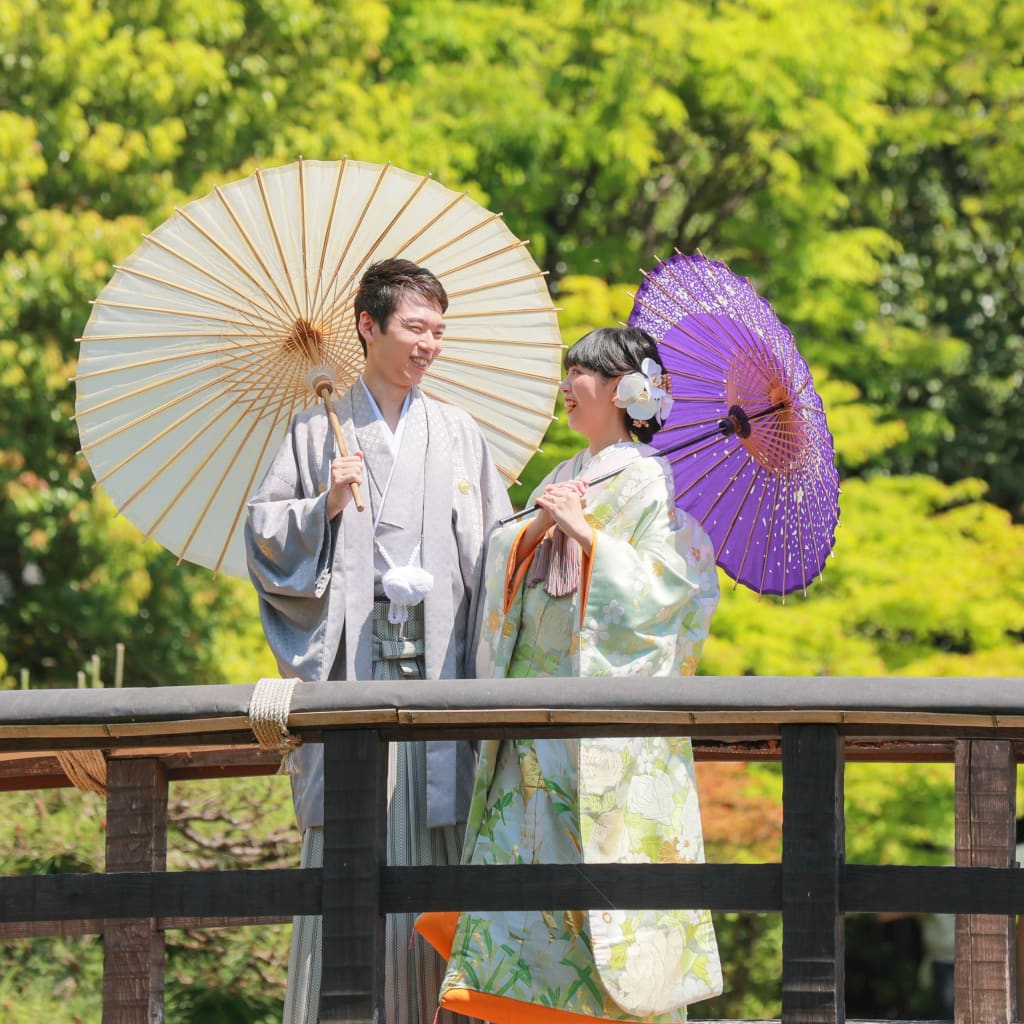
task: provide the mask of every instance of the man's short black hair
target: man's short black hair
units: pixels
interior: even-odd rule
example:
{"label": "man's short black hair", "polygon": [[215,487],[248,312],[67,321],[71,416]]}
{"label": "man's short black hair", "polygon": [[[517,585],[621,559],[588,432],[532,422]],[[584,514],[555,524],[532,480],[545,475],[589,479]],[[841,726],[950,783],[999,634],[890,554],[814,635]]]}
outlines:
{"label": "man's short black hair", "polygon": [[354,311],[359,339],[365,356],[366,343],[358,329],[360,314],[364,311],[386,332],[391,317],[403,298],[410,293],[416,294],[425,304],[433,306],[443,313],[448,309],[448,298],[444,287],[432,272],[406,259],[390,258],[372,264],[364,273],[354,300]]}

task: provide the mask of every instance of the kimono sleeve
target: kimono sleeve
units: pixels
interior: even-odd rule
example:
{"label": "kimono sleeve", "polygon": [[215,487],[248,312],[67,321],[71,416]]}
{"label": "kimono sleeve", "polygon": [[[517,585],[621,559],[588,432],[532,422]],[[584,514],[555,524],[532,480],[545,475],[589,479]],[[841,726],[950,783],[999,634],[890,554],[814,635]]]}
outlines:
{"label": "kimono sleeve", "polygon": [[[483,437],[476,425],[471,424],[464,443],[465,455],[455,452],[457,477],[455,501],[456,530],[458,539],[459,569],[468,606],[469,639],[466,660],[466,667],[471,670],[476,660],[476,643],[479,636],[484,611],[487,580],[484,569],[488,538],[498,526],[500,519],[513,511],[506,489]],[[468,485],[463,489],[462,480]],[[458,465],[463,460],[468,464]]]}
{"label": "kimono sleeve", "polygon": [[523,524],[515,523],[494,529],[489,538],[486,551],[485,567],[482,579],[475,650],[475,671],[478,678],[504,678],[518,637],[521,616],[522,594],[520,587],[509,608],[505,607],[506,583],[511,559]]}
{"label": "kimono sleeve", "polygon": [[583,616],[583,631],[590,640],[589,674],[639,674],[646,675],[693,674],[719,598],[713,550],[705,532],[691,516],[674,508],[670,471],[662,459],[645,459],[633,464],[622,484],[607,500],[613,506],[591,510],[599,526],[589,568],[591,576]]}
{"label": "kimono sleeve", "polygon": [[266,596],[318,598],[324,594],[329,582],[333,540],[332,526],[326,511],[327,493],[314,485],[309,468],[302,465],[296,427],[294,423],[258,490],[248,504],[245,537],[247,560],[251,579],[260,594]]}
{"label": "kimono sleeve", "polygon": [[[523,589],[520,584],[510,596],[508,589],[519,541],[528,520],[521,520],[505,525],[495,525],[488,537],[478,605],[475,635],[476,639],[475,670],[478,678],[505,678],[521,627]],[[532,505],[536,498],[559,473],[566,463],[562,463],[547,474],[535,488],[527,503]],[[505,503],[511,512],[511,507],[506,494]]]}

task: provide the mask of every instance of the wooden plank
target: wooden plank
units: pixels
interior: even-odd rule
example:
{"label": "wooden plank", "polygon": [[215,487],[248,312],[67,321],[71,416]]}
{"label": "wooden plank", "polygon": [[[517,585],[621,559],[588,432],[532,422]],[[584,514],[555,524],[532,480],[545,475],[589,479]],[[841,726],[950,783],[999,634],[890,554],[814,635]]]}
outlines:
{"label": "wooden plank", "polygon": [[322,965],[320,1020],[323,1024],[379,1024],[384,1018],[385,918],[380,899],[380,873],[386,862],[387,790],[387,749],[376,731],[366,730],[350,734],[335,732],[325,736],[324,763],[324,821]]}
{"label": "wooden plank", "polygon": [[[286,869],[150,874],[84,874],[0,878],[0,938],[102,932],[101,912],[109,919],[157,917],[159,928],[208,928],[242,924],[249,918],[286,923],[295,914],[321,913],[321,877],[318,869]],[[602,893],[614,893],[617,902],[637,907],[678,907],[688,903],[722,912],[776,912],[782,909],[781,865],[769,864],[518,866],[469,867],[458,877],[459,867],[382,868],[380,902],[384,913],[455,909],[461,892],[473,906],[491,910],[543,909],[562,904],[590,910],[604,905]],[[895,911],[914,913],[1005,911],[1024,914],[1024,890],[1019,869],[862,865],[849,865],[842,871],[841,908],[844,913]]]}
{"label": "wooden plank", "polygon": [[[544,737],[613,736],[629,735],[644,736],[686,735],[701,740],[736,741],[747,738],[768,743],[777,742],[781,735],[778,723],[773,722],[770,715],[756,723],[740,720],[727,724],[698,723],[690,726],[669,726],[655,719],[646,724],[620,722],[609,711],[606,725],[578,723],[574,725],[534,724],[531,728]],[[1015,728],[986,725],[956,727],[914,722],[913,716],[896,716],[887,724],[857,723],[847,719],[843,727],[844,733],[855,738],[882,743],[894,742],[945,741],[951,745],[958,739],[1004,739],[1014,744],[1018,761],[1024,762],[1024,743],[1020,739],[1024,724]],[[0,755],[51,752],[55,749],[111,749],[114,745],[122,752],[148,749],[158,742],[185,751],[197,748],[197,737],[186,734],[164,736],[157,732],[144,736],[113,739],[103,730],[94,735],[82,736],[72,731],[60,738],[43,734],[28,738],[5,738],[4,728],[0,724]],[[387,740],[513,738],[523,737],[523,726],[489,724],[486,711],[466,718],[468,724],[394,725],[380,728],[381,736]],[[213,748],[235,745],[240,748],[252,748],[252,732],[210,732],[204,745]],[[358,727],[346,720],[315,728],[288,726],[306,742],[321,742],[328,729],[352,730]]]}
{"label": "wooden plank", "polygon": [[[164,763],[170,782],[192,779],[256,776],[276,773],[280,758],[276,752],[249,745],[238,747],[215,746],[186,749],[146,746],[135,749],[120,747],[105,751],[109,759],[124,757],[157,756]],[[893,762],[952,763],[955,740],[869,739],[846,738],[846,762]],[[28,752],[0,752],[0,792],[71,787],[53,751]],[[717,739],[709,737],[692,741],[696,761],[781,761],[781,743],[775,739]],[[1016,760],[1024,759],[1024,742],[1014,744]]]}
{"label": "wooden plank", "polygon": [[384,867],[381,872],[381,904],[387,914],[464,909],[502,911],[570,906],[579,909],[601,909],[612,903],[637,909],[658,908],[700,908],[740,912],[777,912],[782,908],[780,864],[741,865],[709,864],[649,865],[506,865],[430,867]]}
{"label": "wooden plank", "polygon": [[[155,757],[114,762],[107,765],[107,794],[106,869],[108,873],[131,871],[160,871],[166,867],[166,840],[168,781],[163,765]],[[147,1024],[163,1018],[164,965],[164,937],[153,918],[122,922],[109,921],[104,927],[103,1024]]]}
{"label": "wooden plank", "polygon": [[783,725],[783,849],[782,872],[783,922],[782,1014],[785,1024],[841,1024],[845,1019],[844,969],[844,933],[840,902],[841,868],[844,848],[843,745],[836,726],[813,725]]}
{"label": "wooden plank", "polygon": [[[0,942],[12,939],[50,937],[66,937],[101,934],[108,925],[109,919],[81,919],[73,920],[0,923]],[[253,917],[246,914],[239,916],[167,917],[156,917],[157,929],[164,932],[174,930],[201,930],[260,925],[290,925],[293,919],[291,915]]]}
{"label": "wooden plank", "polygon": [[[105,751],[109,761],[119,758],[144,757],[158,757],[166,770],[169,782],[196,779],[257,776],[276,773],[281,758],[277,752],[253,746],[239,747],[201,747],[194,750],[180,750],[147,746],[136,750],[116,748]],[[48,751],[29,753],[21,751],[17,753],[0,753],[0,792],[64,788],[72,786],[55,754]]]}
{"label": "wooden plank", "polygon": [[0,725],[0,753],[14,753],[18,754],[51,752],[56,749],[93,749],[146,752],[155,745],[187,751],[207,747],[213,749],[228,747],[251,748],[256,744],[251,731],[210,732],[205,739],[187,732],[161,731],[162,723],[155,723],[149,733],[131,737],[112,738],[108,725],[81,731],[77,725],[49,733],[49,727],[35,727],[32,735],[12,738],[7,729]]}
{"label": "wooden plank", "polygon": [[1007,913],[1024,914],[1024,885],[1020,868],[980,868],[850,864],[843,869],[842,907],[843,913],[880,913],[886,911],[905,913]]}
{"label": "wooden plank", "polygon": [[[955,747],[956,783],[956,865],[976,867],[1008,868],[1015,864],[1016,763],[1011,743],[1003,741],[960,740]],[[1014,917],[999,915],[958,915],[956,925],[955,1002],[955,1024],[1008,1024],[1016,1018],[1016,1001]]]}
{"label": "wooden plank", "polygon": [[[291,723],[301,733],[306,727],[356,729],[362,726],[397,727],[400,718],[413,724],[466,718],[473,724],[510,724],[536,720],[538,725],[572,720],[584,725],[602,722],[640,728],[692,724],[692,728],[717,728],[717,722],[745,731],[777,729],[780,721],[834,722],[862,735],[866,729],[909,729],[936,735],[940,728],[987,737],[1001,730],[1019,733],[1024,724],[1024,689],[1018,679],[802,678],[761,678],[753,688],[745,677],[693,677],[681,687],[676,679],[636,678],[625,688],[617,679],[585,679],[553,696],[548,679],[522,679],[512,692],[502,680],[475,680],[384,683],[369,689],[341,682],[298,683],[293,694]],[[192,746],[197,736],[220,739],[225,735],[244,736],[247,728],[246,714],[252,685],[0,692],[0,743],[16,750],[15,740],[74,746],[84,739],[110,746],[125,740],[163,741]]]}
{"label": "wooden plank", "polygon": [[146,918],[235,918],[239,923],[250,917],[284,918],[296,915],[321,913],[321,873],[319,869],[269,869],[265,870],[188,871],[159,873],[79,874],[8,877],[0,878],[0,922],[19,923],[28,922]]}
{"label": "wooden plank", "polygon": [[[690,725],[666,723],[653,719],[645,724],[635,721],[619,722],[610,711],[603,726],[595,722],[570,724],[531,723],[530,734],[547,738],[590,736],[655,736],[682,735],[700,740],[709,739],[736,741],[743,739],[778,743],[781,738],[780,724],[771,713],[752,721],[737,719],[728,723],[710,723],[702,720]],[[844,721],[842,730],[849,736],[881,742],[915,742],[923,740],[945,741],[951,746],[959,738],[996,738],[1018,741],[1024,726],[1002,728],[987,724],[955,726],[922,721],[918,725],[914,716],[895,714],[885,723]],[[468,717],[462,725],[431,723],[406,723],[400,726],[380,726],[381,737],[393,741],[406,741],[414,739],[445,739],[522,738],[525,726],[512,724],[498,725],[491,722],[487,712],[480,712]],[[335,724],[328,722],[311,731],[308,727],[288,727],[308,740],[319,741]],[[1016,742],[1020,761],[1024,761],[1024,744]],[[814,715],[810,721],[821,721],[823,716]]]}

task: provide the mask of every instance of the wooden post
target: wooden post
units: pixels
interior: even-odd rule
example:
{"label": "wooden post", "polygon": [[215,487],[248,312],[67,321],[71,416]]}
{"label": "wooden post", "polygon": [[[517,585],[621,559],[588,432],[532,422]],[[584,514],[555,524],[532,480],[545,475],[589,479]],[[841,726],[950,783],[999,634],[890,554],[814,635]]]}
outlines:
{"label": "wooden post", "polygon": [[782,1018],[783,1024],[842,1024],[845,1020],[844,956],[845,952],[844,923],[840,906],[840,888],[845,836],[843,791],[844,777],[844,744],[837,728],[829,725],[783,725],[782,732],[783,798],[784,805],[782,867],[783,935]]}
{"label": "wooden post", "polygon": [[[115,759],[109,762],[107,772],[107,811],[106,872],[165,870],[168,784],[166,770],[157,758]],[[103,1024],[160,1024],[163,1020],[164,964],[164,933],[157,929],[155,919],[122,922],[106,921],[104,928]]]}
{"label": "wooden post", "polygon": [[[955,746],[956,800],[956,866],[1010,868],[1015,862],[1016,763],[1012,743],[1002,740],[959,740]],[[956,923],[955,1024],[1007,1024],[1016,1019],[1014,916],[958,915]]]}
{"label": "wooden post", "polygon": [[325,735],[324,766],[325,806],[323,872],[323,950],[320,1013],[321,1024],[377,1024],[384,1021],[385,922],[380,903],[380,869],[386,862],[387,792],[387,748],[374,730],[350,732],[328,731]]}

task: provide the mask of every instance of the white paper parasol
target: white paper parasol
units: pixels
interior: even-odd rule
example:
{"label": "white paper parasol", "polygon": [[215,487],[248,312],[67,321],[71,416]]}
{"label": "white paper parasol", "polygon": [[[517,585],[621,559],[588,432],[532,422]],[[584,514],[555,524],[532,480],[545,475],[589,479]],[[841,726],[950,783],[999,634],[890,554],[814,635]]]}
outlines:
{"label": "white paper parasol", "polygon": [[102,290],[83,335],[76,380],[76,415],[83,450],[99,483],[131,522],[182,559],[245,579],[242,525],[246,501],[259,483],[294,413],[318,399],[311,388],[326,376],[340,393],[356,378],[364,363],[351,306],[361,273],[376,260],[400,256],[427,267],[439,278],[450,296],[445,344],[423,385],[424,394],[465,408],[479,423],[502,473],[511,483],[536,450],[550,422],[558,386],[562,345],[554,309],[541,270],[500,218],[461,193],[395,167],[344,160],[335,162],[303,161],[255,173],[185,205],[148,236]]}

